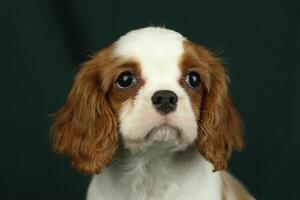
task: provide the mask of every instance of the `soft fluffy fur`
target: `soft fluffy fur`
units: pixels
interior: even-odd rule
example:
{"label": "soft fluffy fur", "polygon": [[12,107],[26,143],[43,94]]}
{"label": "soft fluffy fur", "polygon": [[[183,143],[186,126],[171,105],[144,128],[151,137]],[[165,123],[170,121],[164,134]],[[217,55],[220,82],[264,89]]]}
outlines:
{"label": "soft fluffy fur", "polygon": [[[175,31],[162,28],[149,27],[129,32],[117,41],[94,56],[91,60],[84,64],[78,73],[66,104],[56,115],[52,129],[53,146],[55,151],[71,156],[73,167],[86,174],[95,174],[88,190],[88,200],[119,200],[123,199],[138,200],[156,200],[251,199],[250,195],[234,178],[224,171],[233,148],[242,149],[241,123],[231,101],[227,85],[227,76],[219,60],[203,47],[194,44]],[[166,115],[162,115],[155,110],[151,101],[152,95],[159,90],[172,90],[178,97],[178,103],[175,111]],[[136,84],[126,89],[120,89],[116,86],[115,82],[119,74],[127,70],[133,71],[137,78]],[[201,87],[195,90],[189,87],[184,80],[185,75],[192,70],[200,74],[202,82]]]}

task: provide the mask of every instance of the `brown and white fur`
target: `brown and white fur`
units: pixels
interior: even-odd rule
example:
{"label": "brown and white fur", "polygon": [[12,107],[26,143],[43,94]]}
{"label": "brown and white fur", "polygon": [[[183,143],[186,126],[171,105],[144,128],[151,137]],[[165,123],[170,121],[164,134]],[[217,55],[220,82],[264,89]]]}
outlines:
{"label": "brown and white fur", "polygon": [[[82,66],[75,79],[74,84],[65,105],[57,112],[52,129],[53,146],[55,151],[70,156],[73,167],[86,174],[94,174],[87,195],[87,200],[204,200],[209,199],[218,200],[253,199],[240,183],[226,171],[227,163],[233,148],[240,150],[242,146],[241,129],[241,122],[232,103],[228,89],[228,79],[219,59],[206,49],[193,43],[177,32],[163,28],[148,27],[129,32],[107,48],[103,49]],[[155,92],[168,90],[177,96],[176,109],[167,113],[157,112],[152,99]],[[135,80],[130,87],[120,88],[116,82],[121,73],[127,71],[134,75]],[[190,72],[198,74],[201,78],[201,84],[193,89],[188,83],[188,78]]]}

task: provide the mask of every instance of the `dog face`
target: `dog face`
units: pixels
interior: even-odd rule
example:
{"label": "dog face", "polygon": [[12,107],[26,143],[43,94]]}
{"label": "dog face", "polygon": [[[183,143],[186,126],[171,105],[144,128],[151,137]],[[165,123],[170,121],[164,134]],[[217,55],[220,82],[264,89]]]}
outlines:
{"label": "dog face", "polygon": [[166,144],[171,147],[171,151],[181,151],[192,145],[196,145],[200,153],[213,164],[216,170],[225,169],[233,146],[239,149],[243,146],[240,135],[240,121],[231,102],[227,86],[227,78],[220,61],[204,48],[194,44],[178,33],[167,29],[150,27],[129,32],[112,45],[96,54],[92,59],[83,65],[76,77],[66,104],[56,115],[52,130],[54,149],[59,152],[71,156],[73,166],[85,173],[97,173],[111,162],[113,155],[121,142],[126,148],[132,151],[138,151],[144,148],[151,148],[152,143]]}

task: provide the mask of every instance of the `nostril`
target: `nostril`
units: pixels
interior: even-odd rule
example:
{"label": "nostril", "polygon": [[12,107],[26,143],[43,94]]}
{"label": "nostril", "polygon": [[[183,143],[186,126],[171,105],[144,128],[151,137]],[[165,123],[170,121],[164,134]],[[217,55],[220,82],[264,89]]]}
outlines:
{"label": "nostril", "polygon": [[162,100],[162,97],[157,95],[153,95],[152,98],[152,102],[154,105],[158,105],[161,104]]}
{"label": "nostril", "polygon": [[178,97],[177,96],[173,96],[169,98],[171,99],[169,100],[171,104],[177,104],[178,100]]}
{"label": "nostril", "polygon": [[160,96],[157,96],[156,100],[156,104],[161,104],[162,103],[162,99],[164,99]]}

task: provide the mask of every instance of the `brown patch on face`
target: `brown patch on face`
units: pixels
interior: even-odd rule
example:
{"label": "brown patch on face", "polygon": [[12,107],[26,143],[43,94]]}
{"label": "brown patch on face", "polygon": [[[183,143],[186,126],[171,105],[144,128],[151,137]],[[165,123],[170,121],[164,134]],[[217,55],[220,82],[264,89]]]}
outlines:
{"label": "brown patch on face", "polygon": [[[243,145],[241,134],[241,122],[237,113],[232,103],[228,89],[227,76],[223,68],[219,59],[212,55],[209,51],[202,47],[187,41],[183,43],[185,51],[182,57],[181,66],[183,77],[180,82],[187,92],[190,97],[194,113],[196,109],[196,116],[199,122],[199,135],[196,144],[202,155],[213,164],[216,170],[226,169],[228,159],[229,159],[233,148],[241,149]],[[185,73],[190,70],[195,70],[200,74],[202,81],[202,86],[199,90],[190,88],[185,82]]]}
{"label": "brown patch on face", "polygon": [[[108,90],[108,97],[112,106],[113,110],[118,114],[120,113],[122,106],[125,102],[131,101],[134,99],[138,92],[140,88],[144,85],[144,81],[141,76],[141,72],[140,67],[138,62],[131,60],[132,61],[127,61],[115,67],[114,72],[109,74],[113,77],[109,79],[113,81],[110,85],[111,85],[109,92]],[[129,71],[134,74],[137,82],[128,88],[122,89],[117,86],[115,82],[120,74],[125,71]]]}
{"label": "brown patch on face", "polygon": [[133,97],[142,83],[142,80],[134,87],[125,91],[117,91],[114,85],[115,78],[119,72],[126,68],[130,68],[140,75],[138,64],[131,61],[125,61],[114,56],[114,46],[113,45],[101,51],[83,65],[77,74],[66,103],[55,115],[54,122],[52,126],[52,135],[53,148],[56,152],[67,155],[71,157],[71,162],[73,167],[86,174],[99,173],[105,166],[109,165],[112,160],[113,155],[118,147],[118,134],[116,110],[118,110],[122,102]]}
{"label": "brown patch on face", "polygon": [[[209,89],[211,82],[211,70],[209,66],[204,62],[200,59],[193,47],[191,46],[189,42],[184,42],[184,52],[181,58],[180,64],[180,68],[182,76],[181,75],[180,81],[180,85],[184,88],[188,95],[191,101],[193,111],[195,115],[197,120],[199,119],[200,115],[200,109],[203,94]],[[200,87],[196,88],[192,88],[187,84],[185,79],[189,72],[193,72],[193,71],[198,73],[199,74],[201,79],[201,83]]]}

